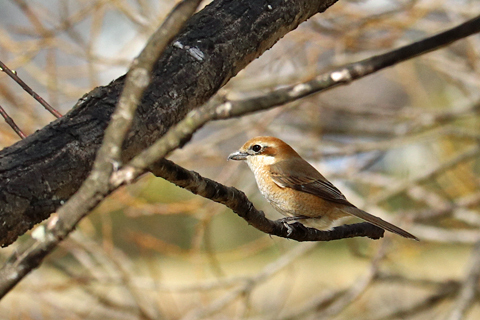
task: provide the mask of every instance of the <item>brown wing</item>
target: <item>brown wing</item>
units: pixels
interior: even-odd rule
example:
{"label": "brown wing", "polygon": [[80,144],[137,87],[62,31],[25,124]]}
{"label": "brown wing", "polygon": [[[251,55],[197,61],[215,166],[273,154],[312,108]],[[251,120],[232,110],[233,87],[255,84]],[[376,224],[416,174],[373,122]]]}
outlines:
{"label": "brown wing", "polygon": [[313,167],[301,158],[292,160],[282,161],[270,166],[270,171],[273,181],[279,186],[283,188],[290,188],[312,194],[326,200],[348,206],[344,210],[353,215],[384,229],[400,235],[404,237],[414,239],[418,241],[418,238],[404,230],[392,224],[355,207],[354,205],[347,201],[344,195],[331,183]]}
{"label": "brown wing", "polygon": [[300,158],[279,162],[270,166],[270,171],[273,181],[279,186],[284,188],[286,187],[312,194],[326,200],[354,207],[336,187],[325,178],[313,167],[307,162]]}

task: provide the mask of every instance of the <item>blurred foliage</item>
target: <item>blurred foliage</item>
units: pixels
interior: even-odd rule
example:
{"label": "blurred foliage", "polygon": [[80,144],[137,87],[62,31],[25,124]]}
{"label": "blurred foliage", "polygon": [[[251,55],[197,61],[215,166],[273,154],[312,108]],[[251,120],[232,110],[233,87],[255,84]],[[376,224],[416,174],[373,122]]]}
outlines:
{"label": "blurred foliage", "polygon": [[[462,286],[474,269],[468,266],[473,244],[480,240],[479,183],[480,38],[475,36],[342,87],[272,110],[232,120],[211,123],[195,135],[193,141],[170,157],[177,163],[210,178],[241,189],[271,218],[279,217],[257,191],[253,177],[244,164],[226,163],[226,156],[250,138],[259,135],[275,135],[285,140],[337,185],[355,205],[403,226],[423,240],[419,244],[390,235],[384,240],[351,239],[329,243],[307,244],[270,237],[251,227],[225,207],[193,195],[149,174],[113,194],[97,208],[45,263],[18,286],[0,303],[0,318],[11,319],[159,319],[442,319],[454,309]],[[121,75],[154,29],[173,5],[175,1],[133,0],[57,0],[41,1],[5,0],[0,3],[0,59],[63,114],[86,92]],[[298,27],[221,89],[231,99],[240,99],[284,85],[305,81],[336,66],[366,58],[452,27],[480,12],[478,0],[456,0],[342,1]],[[4,74],[0,74],[0,103],[28,135],[47,124],[53,118]],[[0,146],[6,147],[19,139],[5,123],[0,123]],[[16,250],[18,243],[0,251],[0,260],[4,260]],[[477,303],[469,312],[467,319],[478,319],[480,311]]]}

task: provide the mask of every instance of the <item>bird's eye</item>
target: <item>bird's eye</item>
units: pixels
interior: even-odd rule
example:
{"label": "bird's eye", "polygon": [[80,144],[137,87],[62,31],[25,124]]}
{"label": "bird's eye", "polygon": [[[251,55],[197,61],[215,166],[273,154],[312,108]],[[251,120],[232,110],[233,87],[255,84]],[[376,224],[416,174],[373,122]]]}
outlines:
{"label": "bird's eye", "polygon": [[257,145],[254,145],[250,148],[255,152],[259,152],[262,148],[260,145],[256,144]]}

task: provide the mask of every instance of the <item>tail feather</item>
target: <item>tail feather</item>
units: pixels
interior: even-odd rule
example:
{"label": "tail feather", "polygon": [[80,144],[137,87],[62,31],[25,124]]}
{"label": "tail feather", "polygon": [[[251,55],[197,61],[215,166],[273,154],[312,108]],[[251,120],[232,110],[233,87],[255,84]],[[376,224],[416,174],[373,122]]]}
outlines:
{"label": "tail feather", "polygon": [[419,241],[417,237],[402,229],[380,218],[370,214],[362,210],[355,207],[346,207],[342,209],[348,213],[366,221],[374,225],[383,229],[407,238]]}

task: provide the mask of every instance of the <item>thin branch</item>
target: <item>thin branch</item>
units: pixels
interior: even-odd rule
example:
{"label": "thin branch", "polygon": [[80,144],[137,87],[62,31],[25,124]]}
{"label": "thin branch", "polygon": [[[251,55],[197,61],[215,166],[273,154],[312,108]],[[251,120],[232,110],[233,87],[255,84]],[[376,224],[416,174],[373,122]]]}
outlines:
{"label": "thin branch", "polygon": [[194,320],[203,318],[213,314],[235,301],[239,297],[243,295],[247,295],[261,283],[271,279],[271,277],[298,259],[303,255],[317,247],[315,243],[310,243],[294,248],[275,261],[269,264],[260,272],[255,275],[255,276],[248,279],[241,285],[222,296],[214,301],[208,306],[195,309],[190,312],[183,317],[182,320]]}
{"label": "thin branch", "polygon": [[432,310],[436,306],[443,302],[447,299],[452,297],[457,292],[459,287],[457,283],[450,281],[441,284],[439,288],[432,294],[422,299],[417,301],[412,305],[408,307],[403,308],[394,310],[384,315],[382,315],[370,320],[379,320],[402,319],[406,319],[411,318],[425,311]]}
{"label": "thin branch", "polygon": [[480,276],[480,242],[477,242],[473,248],[469,265],[467,277],[466,277],[461,285],[460,290],[458,296],[450,313],[447,319],[450,320],[460,320],[464,319],[467,313],[473,305],[476,297],[478,293],[479,282]]}
{"label": "thin branch", "polygon": [[59,118],[63,116],[49,104],[39,95],[32,89],[18,76],[16,72],[7,67],[1,60],[0,63],[0,70],[3,71],[15,81],[29,94],[36,100],[46,109],[53,115],[57,118]]}
{"label": "thin branch", "polygon": [[384,241],[372,261],[369,269],[367,273],[363,276],[355,283],[341,296],[324,310],[318,312],[318,316],[317,319],[329,319],[334,316],[338,314],[354,301],[360,297],[374,280],[379,270],[380,263],[383,259],[387,252],[387,248],[389,245],[389,241]]}
{"label": "thin branch", "polygon": [[[383,54],[337,68],[330,72],[316,76],[313,80],[275,90],[266,94],[249,99],[237,101],[231,101],[225,102],[223,107],[218,107],[223,112],[217,112],[213,120],[225,119],[242,116],[246,114],[268,109],[294,101],[312,94],[331,89],[340,85],[345,85],[350,83],[354,80],[361,78],[388,67],[440,48],[471,35],[480,32],[480,16],[479,16],[449,30]],[[195,115],[191,114],[192,119]]]}
{"label": "thin branch", "polygon": [[422,235],[422,240],[433,242],[453,244],[473,244],[480,241],[480,233],[478,229],[458,229],[448,230],[443,228],[420,224],[412,224],[409,228],[411,232]]}
{"label": "thin branch", "polygon": [[394,185],[386,191],[371,199],[370,198],[368,202],[377,204],[381,202],[385,201],[406,191],[413,186],[419,184],[424,183],[431,180],[450,169],[464,162],[477,158],[480,153],[480,147],[476,146],[473,146],[448,160],[429,170],[427,170],[420,175],[414,178],[398,184]]}
{"label": "thin branch", "polygon": [[339,313],[360,296],[372,283],[376,278],[379,272],[380,263],[385,256],[388,243],[386,240],[379,249],[373,258],[368,271],[365,275],[360,277],[356,282],[352,284],[349,288],[334,290],[313,299],[305,304],[302,308],[287,315],[282,318],[284,320],[290,320],[304,318],[311,314],[316,319],[330,319]]}
{"label": "thin branch", "polygon": [[23,132],[16,124],[13,119],[9,116],[2,106],[0,104],[0,114],[2,115],[6,122],[17,134],[22,139],[26,138],[26,136]]}
{"label": "thin branch", "polygon": [[341,298],[347,292],[348,288],[344,289],[339,289],[330,291],[312,299],[299,309],[281,318],[281,320],[295,320],[305,318],[312,314],[312,310],[321,310],[325,309],[334,302]]}

